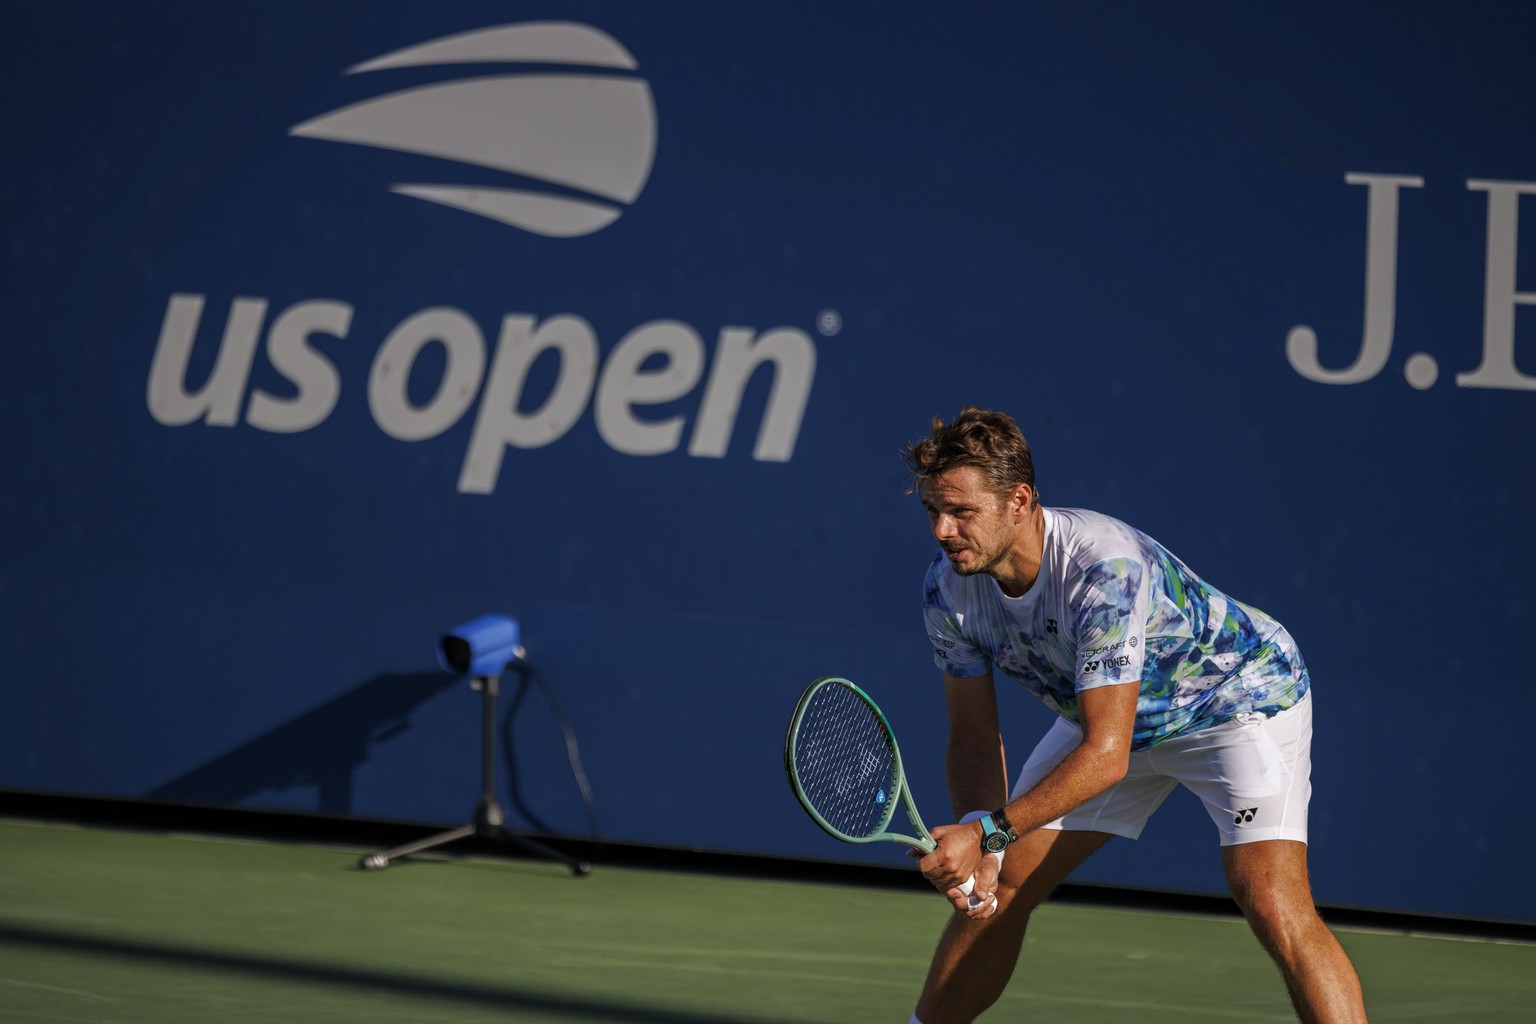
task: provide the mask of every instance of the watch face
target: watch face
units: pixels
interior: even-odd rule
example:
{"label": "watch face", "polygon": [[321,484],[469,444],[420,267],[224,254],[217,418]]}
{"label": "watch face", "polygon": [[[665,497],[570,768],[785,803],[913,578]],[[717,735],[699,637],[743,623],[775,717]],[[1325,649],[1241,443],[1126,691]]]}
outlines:
{"label": "watch face", "polygon": [[988,853],[995,853],[1004,850],[1008,844],[1008,840],[1006,834],[998,832],[984,836],[982,843],[983,847]]}

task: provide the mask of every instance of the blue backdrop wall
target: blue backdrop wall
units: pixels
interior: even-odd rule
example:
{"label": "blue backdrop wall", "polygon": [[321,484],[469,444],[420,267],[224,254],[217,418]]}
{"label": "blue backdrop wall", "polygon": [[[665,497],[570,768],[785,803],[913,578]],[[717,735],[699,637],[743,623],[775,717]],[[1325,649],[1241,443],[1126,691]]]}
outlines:
{"label": "blue backdrop wall", "polygon": [[[1511,886],[1536,835],[1523,806],[1532,698],[1531,434],[1536,427],[1536,230],[1536,141],[1529,97],[1535,11],[1516,4],[1041,5],[560,3],[11,4],[0,16],[5,137],[0,355],[0,787],[461,823],[477,795],[479,702],[432,657],[441,630],[487,611],[513,615],[579,740],[608,840],[900,864],[899,850],[837,847],[799,814],[781,777],[781,736],[793,698],[816,675],[852,676],[879,696],[901,734],[919,802],[944,819],[942,695],[919,625],[920,580],[933,547],[896,452],[966,402],[1011,410],[1033,440],[1045,502],[1098,508],[1147,529],[1223,589],[1282,618],[1307,652],[1318,697],[1312,854],[1320,902],[1536,921],[1536,891]],[[581,836],[588,824],[556,720],[537,691],[510,677],[503,700],[507,795],[520,824]],[[1111,844],[1078,878],[1122,885],[1220,892],[1215,836],[1193,798],[1173,797],[1140,842]],[[1011,690],[1003,695],[1015,764],[1046,723],[1045,712]]]}

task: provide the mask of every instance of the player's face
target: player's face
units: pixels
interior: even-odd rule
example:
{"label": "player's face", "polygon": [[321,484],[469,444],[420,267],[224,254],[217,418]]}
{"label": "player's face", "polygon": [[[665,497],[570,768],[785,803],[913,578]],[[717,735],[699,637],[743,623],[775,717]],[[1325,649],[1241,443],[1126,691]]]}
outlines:
{"label": "player's face", "polygon": [[925,481],[922,491],[934,536],[945,552],[956,572],[964,576],[991,572],[1008,556],[1014,535],[1007,500],[996,495],[986,484],[979,469],[963,466]]}

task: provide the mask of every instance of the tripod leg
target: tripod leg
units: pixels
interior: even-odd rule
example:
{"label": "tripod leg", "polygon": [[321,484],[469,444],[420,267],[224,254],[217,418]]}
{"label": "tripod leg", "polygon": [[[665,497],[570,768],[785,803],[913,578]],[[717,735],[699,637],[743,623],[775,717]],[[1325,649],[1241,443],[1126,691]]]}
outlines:
{"label": "tripod leg", "polygon": [[380,870],[389,866],[392,860],[471,836],[490,837],[502,842],[515,844],[536,855],[563,863],[578,877],[590,874],[591,866],[586,862],[566,854],[532,838],[517,834],[505,826],[505,815],[496,797],[494,771],[496,746],[494,731],[495,705],[500,679],[493,675],[475,678],[471,686],[482,693],[482,792],[471,824],[385,851],[364,856],[358,865],[365,870]]}
{"label": "tripod leg", "polygon": [[495,836],[500,841],[517,845],[536,855],[565,864],[575,876],[581,877],[590,873],[592,867],[586,862],[566,854],[530,837],[519,834],[507,829],[503,829]]}
{"label": "tripod leg", "polygon": [[405,844],[389,850],[364,856],[358,865],[365,870],[380,870],[388,867],[392,860],[456,841],[476,834],[477,830],[476,826],[472,824]]}

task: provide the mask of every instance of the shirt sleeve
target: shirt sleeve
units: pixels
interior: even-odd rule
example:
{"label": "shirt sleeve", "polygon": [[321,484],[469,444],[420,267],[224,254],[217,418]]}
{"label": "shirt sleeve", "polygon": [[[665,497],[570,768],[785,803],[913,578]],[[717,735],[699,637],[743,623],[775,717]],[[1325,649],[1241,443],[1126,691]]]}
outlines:
{"label": "shirt sleeve", "polygon": [[1078,641],[1075,672],[1075,690],[1079,692],[1100,686],[1136,682],[1142,678],[1145,649],[1145,633],[1149,604],[1146,582],[1149,575],[1142,561],[1129,557],[1115,557],[1089,565],[1070,600],[1076,615]]}
{"label": "shirt sleeve", "polygon": [[970,678],[985,675],[991,671],[991,658],[985,651],[967,642],[963,631],[964,613],[957,607],[957,603],[944,585],[941,554],[930,567],[925,579],[923,612],[926,630],[934,653],[934,664],[945,674],[960,678]]}

